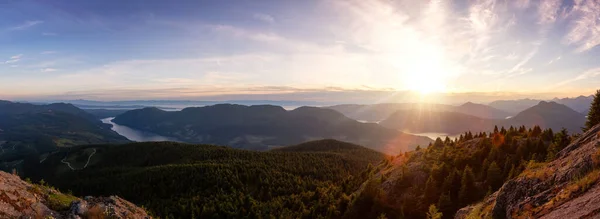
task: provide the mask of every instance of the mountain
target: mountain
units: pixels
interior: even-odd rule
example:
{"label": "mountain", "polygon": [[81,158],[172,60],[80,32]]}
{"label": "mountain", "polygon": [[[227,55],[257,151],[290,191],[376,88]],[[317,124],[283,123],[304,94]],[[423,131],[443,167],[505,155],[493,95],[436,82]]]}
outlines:
{"label": "mountain", "polygon": [[424,145],[430,143],[430,138],[406,134],[371,123],[361,123],[346,117],[342,114],[333,110],[314,107],[302,107],[288,111],[279,106],[265,105],[248,106],[225,104],[212,105],[214,106],[186,108],[181,111],[168,112],[155,108],[148,108],[129,111],[116,117],[112,122],[165,136],[176,138],[184,142],[210,144],[226,145],[238,148],[264,150],[274,147],[297,144],[312,140],[330,138],[367,146],[377,150],[389,153],[396,153],[414,148],[418,145]]}
{"label": "mountain", "polygon": [[444,133],[454,135],[470,131],[487,131],[492,130],[495,124],[500,123],[500,120],[493,120],[485,119],[456,112],[440,111],[400,110],[393,114],[387,119],[380,122],[381,125],[387,127],[392,128],[411,133]]}
{"label": "mountain", "polygon": [[161,218],[319,218],[339,218],[351,200],[350,196],[368,176],[367,172],[387,157],[379,152],[352,144],[331,140],[321,140],[264,152],[241,150],[228,147],[209,145],[195,145],[167,142],[150,142],[119,145],[100,145],[65,148],[49,156],[42,162],[26,162],[21,173],[35,180],[41,179],[64,190],[70,190],[77,195],[117,195],[144,207],[154,215]]}
{"label": "mountain", "polygon": [[529,164],[525,171],[516,177],[504,183],[499,190],[478,203],[461,209],[457,213],[455,218],[486,218],[490,217],[498,218],[600,218],[600,206],[596,203],[600,203],[600,125],[591,129],[557,154],[555,159],[550,162]]}
{"label": "mountain", "polygon": [[514,115],[514,114],[501,110],[492,107],[487,105],[482,104],[478,104],[470,102],[461,105],[454,108],[453,111],[477,117],[489,119],[504,119],[510,116]]}
{"label": "mountain", "polygon": [[566,105],[574,110],[583,114],[586,115],[589,111],[590,106],[593,100],[593,95],[589,95],[591,96],[581,96],[574,98],[564,98],[560,99],[555,97],[552,101],[562,104]]}
{"label": "mountain", "polygon": [[572,133],[579,133],[584,125],[586,120],[585,116],[564,105],[554,102],[548,102],[542,101],[536,105],[521,112],[508,120],[508,124],[515,126],[519,126],[524,125],[530,127],[537,125],[546,128],[551,128],[555,130],[559,130],[564,127]]}
{"label": "mountain", "polygon": [[[521,99],[517,100],[502,100],[491,102],[489,106],[508,112],[516,113],[524,110],[537,104],[544,100],[526,99]],[[580,113],[587,115],[590,106],[594,96],[581,96],[573,98],[555,98],[551,100],[545,100],[549,102],[550,101],[565,105],[574,110]]]}
{"label": "mountain", "polygon": [[122,143],[129,141],[112,130],[110,126],[102,123],[91,115],[69,104],[60,104],[38,105],[18,103],[14,103],[3,100],[0,104],[0,161],[10,161],[24,158],[22,156],[43,154],[56,150],[57,147],[66,147],[85,144],[114,143]]}
{"label": "mountain", "polygon": [[341,113],[350,118],[361,121],[374,122],[378,122],[383,120],[387,118],[395,112],[399,110],[425,109],[430,110],[447,111],[453,106],[441,104],[417,103],[381,103],[379,104],[366,105],[354,104],[347,104],[330,106],[325,108],[334,110]]}
{"label": "mountain", "polygon": [[488,104],[490,106],[497,109],[512,113],[516,113],[520,112],[537,104],[543,100],[529,99],[521,99],[517,100],[500,100],[494,101]]}
{"label": "mountain", "polygon": [[396,112],[401,110],[410,111],[426,111],[449,112],[455,112],[487,119],[504,119],[513,114],[485,105],[468,102],[459,106],[454,106],[442,104],[420,103],[387,103],[368,105],[360,105],[354,104],[338,105],[327,107],[326,108],[335,110],[349,117],[360,121],[377,122],[387,119]]}
{"label": "mountain", "polygon": [[68,194],[64,194],[57,190],[44,184],[33,184],[23,181],[17,176],[0,171],[0,194],[2,194],[2,200],[0,203],[0,217],[5,218],[109,218],[151,218],[144,210],[125,200],[115,196],[107,197],[88,197],[81,199]]}
{"label": "mountain", "polygon": [[404,110],[398,111],[385,120],[379,123],[383,126],[411,133],[423,133],[427,132],[442,133],[453,135],[469,131],[474,132],[488,132],[493,130],[495,126],[502,127],[508,127],[512,126],[517,127],[523,126],[532,127],[537,125],[543,128],[550,128],[554,130],[559,130],[565,128],[572,133],[579,133],[585,122],[585,116],[564,105],[553,102],[549,102],[541,101],[536,105],[527,109],[508,119],[485,119],[457,112],[437,111],[415,110],[408,111]]}
{"label": "mountain", "polygon": [[103,119],[108,118],[115,117],[129,111],[129,110],[122,109],[124,110],[114,109],[84,109],[84,111],[92,115],[96,118],[99,119]]}

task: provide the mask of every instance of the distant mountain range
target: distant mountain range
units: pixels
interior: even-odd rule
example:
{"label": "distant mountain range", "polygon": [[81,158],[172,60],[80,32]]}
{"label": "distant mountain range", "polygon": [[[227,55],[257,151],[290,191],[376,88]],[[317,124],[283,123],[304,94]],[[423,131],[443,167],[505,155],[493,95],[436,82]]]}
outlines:
{"label": "distant mountain range", "polygon": [[264,150],[273,147],[296,144],[312,140],[331,138],[364,145],[370,148],[389,153],[397,153],[401,151],[411,150],[418,145],[426,145],[432,140],[426,137],[412,135],[389,129],[373,123],[363,123],[353,120],[334,110],[314,107],[302,107],[288,111],[279,106],[265,105],[248,106],[227,104],[219,104],[211,106],[186,108],[181,111],[168,112],[155,108],[148,108],[129,111],[116,117],[113,121],[117,124],[155,133],[164,136],[173,137],[185,142],[194,143],[227,145],[236,148]]}
{"label": "distant mountain range", "polygon": [[482,118],[491,119],[504,119],[513,114],[485,105],[468,102],[459,106],[455,106],[442,104],[420,103],[388,103],[368,105],[360,105],[354,104],[338,105],[327,107],[326,108],[338,111],[349,117],[360,121],[377,122],[384,120],[390,117],[390,116],[398,111],[405,111],[448,112],[455,112]]}
{"label": "distant mountain range", "polygon": [[[530,99],[520,99],[518,100],[500,100],[492,102],[489,105],[495,108],[508,112],[516,113],[524,110],[537,104],[544,100]],[[551,100],[551,101],[565,105],[571,108],[576,111],[587,115],[590,106],[594,96],[580,96],[573,98],[561,98],[563,99],[555,98]]]}
{"label": "distant mountain range", "polygon": [[516,127],[524,125],[527,127],[532,127],[538,125],[543,128],[551,128],[557,131],[564,127],[571,133],[579,133],[585,122],[585,116],[564,105],[558,103],[541,101],[536,105],[527,109],[508,119],[490,119],[482,118],[457,112],[426,110],[402,110],[398,111],[385,120],[379,123],[384,126],[413,133],[434,132],[453,134],[463,133],[469,131],[476,132],[493,130],[494,126],[503,127],[507,127],[512,126]]}

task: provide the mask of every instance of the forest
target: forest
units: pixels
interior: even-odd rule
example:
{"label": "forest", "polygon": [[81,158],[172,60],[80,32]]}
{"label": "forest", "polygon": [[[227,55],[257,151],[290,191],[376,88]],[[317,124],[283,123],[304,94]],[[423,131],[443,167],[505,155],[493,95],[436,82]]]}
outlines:
{"label": "forest", "polygon": [[[383,154],[360,146],[332,140],[321,140],[270,152],[259,152],[233,149],[226,147],[206,145],[193,145],[167,142],[157,143],[136,143],[121,145],[102,145],[68,148],[63,148],[57,153],[50,156],[42,163],[32,161],[25,164],[25,175],[36,181],[43,179],[50,184],[76,195],[110,195],[115,194],[145,208],[158,218],[341,218],[352,199],[352,195],[380,162],[386,158]],[[66,156],[74,167],[79,161],[84,163],[90,157],[89,166],[83,170],[71,171],[60,161]],[[93,148],[95,152],[92,156],[84,152]]]}

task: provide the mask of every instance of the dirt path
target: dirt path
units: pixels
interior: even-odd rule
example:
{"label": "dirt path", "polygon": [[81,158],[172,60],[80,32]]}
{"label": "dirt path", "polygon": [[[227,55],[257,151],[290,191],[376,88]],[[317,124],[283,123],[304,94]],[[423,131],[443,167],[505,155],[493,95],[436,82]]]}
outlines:
{"label": "dirt path", "polygon": [[79,169],[73,168],[70,163],[71,162],[64,161],[66,160],[68,155],[64,157],[61,161],[62,163],[67,164],[67,165],[70,169],[74,171],[76,170],[80,170],[85,169],[88,165],[93,155],[97,152],[95,148],[94,147],[93,151],[88,158],[86,163],[83,168]]}

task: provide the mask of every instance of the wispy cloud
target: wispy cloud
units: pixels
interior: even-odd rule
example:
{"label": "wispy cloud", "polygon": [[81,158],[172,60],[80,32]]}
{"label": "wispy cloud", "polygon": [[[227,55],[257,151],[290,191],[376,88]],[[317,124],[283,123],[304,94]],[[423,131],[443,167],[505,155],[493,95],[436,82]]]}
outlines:
{"label": "wispy cloud", "polygon": [[559,87],[572,83],[578,81],[591,78],[598,76],[600,76],[600,68],[593,68],[595,69],[591,69],[587,70],[580,74],[576,77],[566,80],[562,81],[555,86]]}
{"label": "wispy cloud", "polygon": [[58,52],[56,51],[43,51],[39,53],[43,55],[54,54]]}
{"label": "wispy cloud", "polygon": [[39,20],[35,20],[33,21],[27,21],[23,23],[13,27],[9,28],[9,30],[24,30],[37,25],[44,23],[44,21]]}
{"label": "wispy cloud", "polygon": [[9,64],[19,62],[23,56],[23,54],[19,54],[17,55],[11,56],[10,59],[4,62],[5,64]]}
{"label": "wispy cloud", "polygon": [[573,45],[577,46],[576,52],[583,52],[591,49],[599,45],[600,45],[600,2],[591,0],[580,0],[575,2],[572,13],[571,11],[570,16],[574,19],[571,24],[571,29],[565,37],[564,42],[569,45]]}
{"label": "wispy cloud", "polygon": [[44,72],[53,72],[58,71],[58,69],[52,68],[44,68],[39,71]]}
{"label": "wispy cloud", "polygon": [[254,13],[252,17],[257,20],[270,24],[275,23],[275,20],[273,16],[267,14],[259,13]]}

